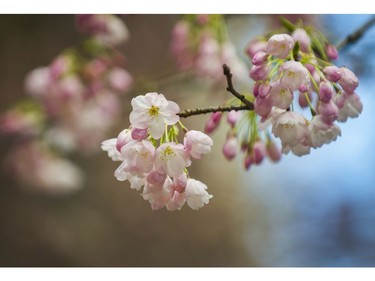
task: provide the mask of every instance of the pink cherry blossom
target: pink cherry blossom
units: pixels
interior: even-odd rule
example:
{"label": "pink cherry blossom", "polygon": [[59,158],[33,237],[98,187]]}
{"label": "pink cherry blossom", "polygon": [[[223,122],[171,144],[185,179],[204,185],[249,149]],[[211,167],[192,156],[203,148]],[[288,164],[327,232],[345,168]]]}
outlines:
{"label": "pink cherry blossom", "polygon": [[283,148],[286,146],[293,147],[300,143],[304,142],[307,137],[308,133],[307,124],[307,120],[300,114],[296,112],[288,111],[281,114],[277,117],[274,125],[272,131],[276,137],[280,138],[282,142]]}
{"label": "pink cherry blossom", "polygon": [[266,144],[266,150],[268,158],[272,160],[274,162],[278,162],[281,158],[281,149],[279,147],[278,148],[274,142],[271,141]]}
{"label": "pink cherry blossom", "polygon": [[327,144],[331,142],[336,140],[338,136],[341,136],[341,131],[339,127],[337,125],[333,124],[327,124],[322,117],[323,116],[318,115],[316,116],[314,116],[314,117],[310,123],[309,128],[311,135],[312,146],[316,148],[316,147],[320,147],[324,144]]}
{"label": "pink cherry blossom", "polygon": [[148,200],[151,205],[151,208],[154,210],[162,209],[170,200],[173,195],[174,191],[170,188],[172,181],[169,177],[167,177],[164,184],[156,185],[155,185],[148,183],[145,184],[142,195],[145,200]]}
{"label": "pink cherry blossom", "polygon": [[184,169],[189,166],[190,166],[191,162],[189,158],[189,153],[182,144],[178,144],[170,142],[171,143],[165,143],[161,145],[156,149],[155,156],[155,166],[156,170],[160,173],[165,173],[171,177],[177,176],[183,173]]}
{"label": "pink cherry blossom", "polygon": [[282,86],[278,83],[275,83],[272,87],[270,94],[270,98],[273,106],[275,106],[282,109],[288,109],[291,104],[293,100],[293,94],[290,89],[286,88]]}
{"label": "pink cherry blossom", "polygon": [[121,149],[121,153],[123,157],[127,163],[127,171],[133,174],[137,175],[150,172],[154,164],[154,160],[155,148],[151,142],[144,140],[138,141],[131,142],[126,145]]}
{"label": "pink cherry blossom", "polygon": [[246,53],[251,57],[249,58],[253,58],[255,54],[259,52],[260,51],[264,51],[266,50],[267,42],[257,38],[251,41],[250,41],[246,47]]}
{"label": "pink cherry blossom", "polygon": [[146,184],[146,179],[144,174],[135,174],[131,173],[127,162],[125,160],[116,170],[114,174],[117,180],[119,181],[123,181],[128,180],[130,183],[130,187],[131,189],[140,190],[142,186]]}
{"label": "pink cherry blossom", "polygon": [[113,139],[108,139],[102,142],[101,146],[102,150],[107,152],[109,157],[113,160],[111,161],[123,161],[123,159],[121,153],[116,149],[117,138],[111,138]]}
{"label": "pink cherry blossom", "polygon": [[266,52],[267,54],[275,56],[279,58],[286,58],[294,46],[294,41],[292,37],[290,35],[286,34],[274,34],[268,41],[266,48]]}
{"label": "pink cherry blossom", "polygon": [[209,202],[209,198],[210,200],[213,196],[209,194],[206,190],[207,186],[203,183],[194,179],[188,179],[186,188],[185,192],[185,196],[186,202],[191,209],[196,210],[197,210],[205,205],[203,204],[208,204]]}
{"label": "pink cherry blossom", "polygon": [[120,132],[117,138],[116,143],[116,148],[120,153],[122,148],[123,147],[130,142],[134,140],[131,135],[131,131],[128,129],[124,129],[124,130]]}
{"label": "pink cherry blossom", "polygon": [[171,101],[167,101],[163,94],[153,93],[147,93],[145,96],[141,95],[133,98],[131,102],[133,110],[130,114],[130,121],[133,127],[141,129],[148,129],[150,133],[153,138],[158,139],[162,136],[165,130],[165,125],[172,125],[176,124],[179,120],[179,116],[177,114],[180,110],[179,106],[175,103]]}
{"label": "pink cherry blossom", "polygon": [[195,158],[196,159],[201,159],[202,155],[209,153],[213,144],[213,142],[211,138],[205,134],[199,131],[191,130],[185,134],[184,143],[185,147],[189,153],[191,157]]}
{"label": "pink cherry blossom", "polygon": [[310,80],[309,79],[308,71],[300,62],[292,61],[288,61],[282,65],[281,69],[283,72],[282,76],[280,80],[280,84],[285,88],[288,88],[293,91],[298,89],[301,85],[302,84],[308,84]]}
{"label": "pink cherry blossom", "polygon": [[328,102],[331,100],[334,94],[334,90],[330,83],[328,82],[324,82],[324,81],[320,83],[319,88],[319,97],[320,101],[327,103]]}
{"label": "pink cherry blossom", "polygon": [[342,93],[344,94],[338,95],[337,94],[336,99],[335,101],[337,105],[339,100],[342,100],[342,105],[339,109],[338,116],[338,121],[343,122],[347,121],[348,118],[355,118],[359,116],[363,109],[363,105],[358,95],[354,93],[352,94]]}

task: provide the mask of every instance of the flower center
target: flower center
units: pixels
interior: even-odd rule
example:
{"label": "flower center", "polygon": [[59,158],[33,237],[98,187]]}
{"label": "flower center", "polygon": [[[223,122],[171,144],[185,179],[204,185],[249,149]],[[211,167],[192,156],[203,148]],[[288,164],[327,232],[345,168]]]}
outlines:
{"label": "flower center", "polygon": [[151,117],[156,116],[159,114],[159,107],[157,107],[153,105],[148,109],[148,113]]}
{"label": "flower center", "polygon": [[161,159],[165,160],[169,160],[174,157],[176,156],[176,154],[170,146],[167,146],[161,154]]}

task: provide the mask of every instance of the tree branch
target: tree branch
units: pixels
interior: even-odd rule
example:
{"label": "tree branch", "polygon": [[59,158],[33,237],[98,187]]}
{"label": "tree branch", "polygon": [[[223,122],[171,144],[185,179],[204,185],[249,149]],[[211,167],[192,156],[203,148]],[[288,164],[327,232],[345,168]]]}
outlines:
{"label": "tree branch", "polygon": [[200,115],[209,113],[220,112],[228,112],[233,110],[237,111],[242,110],[249,110],[248,106],[246,105],[243,105],[239,106],[222,106],[203,108],[197,108],[192,110],[190,109],[185,110],[177,114],[178,115],[182,118],[186,118],[195,115]]}
{"label": "tree branch", "polygon": [[223,72],[226,77],[227,81],[227,86],[228,84],[227,91],[230,92],[232,94],[247,106],[248,110],[252,110],[254,109],[254,105],[251,101],[247,100],[245,96],[239,93],[234,89],[232,81],[232,74],[229,67],[225,64],[223,64]]}
{"label": "tree branch", "polygon": [[188,109],[180,112],[180,113],[176,114],[178,115],[182,118],[186,118],[194,115],[198,115],[217,112],[227,112],[233,110],[237,111],[240,110],[252,110],[254,109],[254,105],[251,101],[247,100],[245,96],[239,93],[234,89],[232,81],[232,74],[229,67],[225,64],[223,66],[223,72],[226,77],[227,83],[227,91],[234,95],[237,98],[245,105],[235,106],[222,106],[203,108],[197,108],[192,110]]}
{"label": "tree branch", "polygon": [[375,23],[375,16],[372,17],[372,18],[365,23],[352,33],[347,36],[346,38],[336,45],[337,50],[338,49],[341,49],[355,43],[362,38],[362,37]]}

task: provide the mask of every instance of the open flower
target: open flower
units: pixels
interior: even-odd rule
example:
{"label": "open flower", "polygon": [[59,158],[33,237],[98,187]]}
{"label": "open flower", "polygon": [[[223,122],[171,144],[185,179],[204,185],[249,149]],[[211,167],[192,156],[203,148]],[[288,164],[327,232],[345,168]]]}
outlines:
{"label": "open flower", "polygon": [[171,101],[167,101],[164,96],[164,95],[153,92],[154,93],[147,93],[145,96],[141,95],[133,98],[131,102],[133,110],[130,114],[130,121],[133,127],[140,129],[148,129],[150,133],[153,138],[158,139],[162,136],[165,130],[165,125],[172,125],[176,124],[179,120],[179,116],[177,114],[180,110],[179,106],[175,103]]}
{"label": "open flower", "polygon": [[183,173],[184,169],[189,166],[190,166],[191,162],[189,158],[189,153],[182,144],[170,143],[165,143],[158,147],[155,153],[155,166],[156,170],[160,173],[165,173],[171,177],[177,176]]}
{"label": "open flower", "polygon": [[284,58],[288,56],[289,52],[293,49],[294,45],[294,41],[292,37],[290,35],[286,34],[274,34],[269,40],[266,47],[266,52],[271,55],[275,56],[279,58]]}
{"label": "open flower", "polygon": [[293,91],[293,90],[297,90],[301,85],[302,84],[308,84],[309,82],[309,76],[308,71],[300,62],[292,61],[287,61],[287,62],[283,64],[281,68],[283,71],[282,78],[281,76],[280,83],[282,87],[288,88]]}

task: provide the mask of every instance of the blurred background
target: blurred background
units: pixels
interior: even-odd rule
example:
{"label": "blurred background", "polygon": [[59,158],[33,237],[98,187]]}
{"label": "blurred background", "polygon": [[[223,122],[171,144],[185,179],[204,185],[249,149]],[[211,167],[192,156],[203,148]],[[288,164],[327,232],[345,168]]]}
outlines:
{"label": "blurred background", "polygon": [[[72,193],[58,195],[36,191],[19,183],[2,169],[0,173],[0,266],[375,266],[375,190],[373,186],[375,179],[375,136],[373,126],[375,113],[370,110],[375,101],[373,92],[375,57],[373,52],[375,27],[356,44],[342,50],[337,65],[346,65],[360,77],[359,94],[364,105],[363,113],[359,117],[340,125],[343,134],[338,140],[301,158],[291,155],[284,156],[280,163],[274,164],[267,161],[247,172],[243,171],[240,158],[228,163],[220,151],[226,137],[226,128],[222,125],[213,136],[215,144],[212,153],[192,165],[189,172],[208,186],[209,193],[214,196],[208,205],[196,212],[186,207],[176,213],[165,210],[152,211],[148,203],[125,182],[119,182],[112,176],[119,163],[112,162],[104,152],[98,151],[89,155],[76,155],[70,156],[81,168],[85,176],[82,188]],[[122,116],[106,138],[116,137],[121,130],[129,126],[128,117],[131,97],[151,91],[161,92],[184,108],[217,104],[229,97],[224,87],[212,86],[204,79],[178,72],[169,50],[172,29],[181,16],[177,15],[121,15],[131,33],[128,42],[117,49],[126,56],[126,68],[133,77],[137,86],[121,97]],[[0,15],[0,22],[0,74],[0,113],[4,112],[25,97],[24,80],[27,73],[36,67],[47,65],[64,49],[80,43],[83,36],[76,32],[74,15]],[[243,50],[251,39],[278,25],[278,15],[227,15],[226,19],[229,36],[243,60],[248,63]],[[293,20],[300,18],[321,29],[333,43],[337,43],[369,19],[371,15],[293,15],[287,17]],[[186,127],[202,130],[208,116],[196,116],[185,121]],[[1,163],[11,144],[3,139],[0,143]]]}

